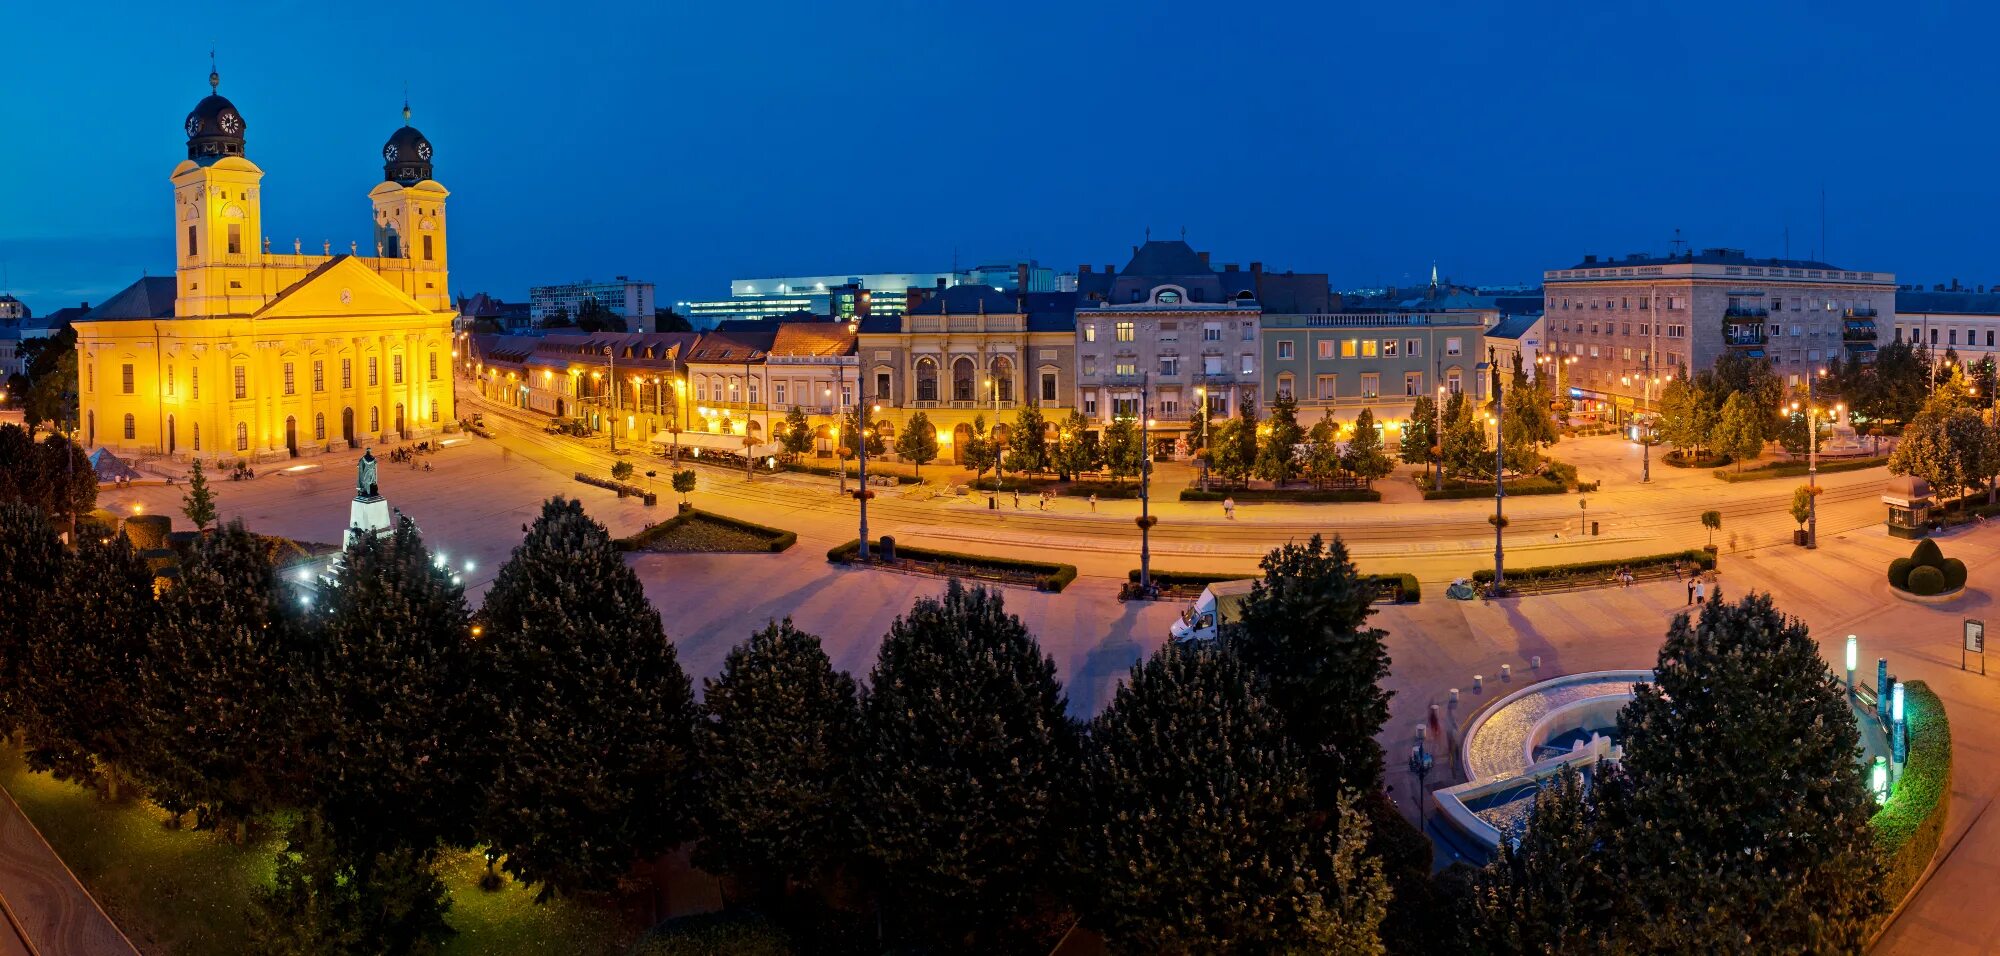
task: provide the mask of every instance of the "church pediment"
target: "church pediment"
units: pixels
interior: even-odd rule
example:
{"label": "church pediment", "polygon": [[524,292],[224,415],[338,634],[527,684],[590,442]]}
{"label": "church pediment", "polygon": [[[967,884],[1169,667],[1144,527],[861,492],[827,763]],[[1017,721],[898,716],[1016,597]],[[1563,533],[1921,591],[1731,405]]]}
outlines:
{"label": "church pediment", "polygon": [[289,286],[253,315],[257,318],[393,316],[428,315],[430,311],[352,256],[338,256]]}

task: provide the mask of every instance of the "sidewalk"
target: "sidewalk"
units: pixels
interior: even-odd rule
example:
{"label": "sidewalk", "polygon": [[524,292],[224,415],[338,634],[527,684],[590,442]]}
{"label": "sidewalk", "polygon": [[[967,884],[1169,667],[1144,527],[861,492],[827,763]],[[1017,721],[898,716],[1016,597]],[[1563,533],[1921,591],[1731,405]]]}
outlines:
{"label": "sidewalk", "polygon": [[0,954],[22,952],[45,956],[138,956],[138,952],[36,830],[9,794],[0,791],[0,860],[0,913],[6,917],[6,925],[0,928]]}

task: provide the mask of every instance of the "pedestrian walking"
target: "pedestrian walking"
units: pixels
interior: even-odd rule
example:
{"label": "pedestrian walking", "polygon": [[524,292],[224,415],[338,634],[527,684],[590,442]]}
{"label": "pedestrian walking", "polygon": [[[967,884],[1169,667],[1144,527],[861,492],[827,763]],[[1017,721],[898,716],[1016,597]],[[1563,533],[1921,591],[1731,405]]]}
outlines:
{"label": "pedestrian walking", "polygon": [[1090,508],[1093,513],[1095,513],[1097,509],[1098,498],[1096,494],[1092,493],[1088,499]]}
{"label": "pedestrian walking", "polygon": [[1040,493],[1039,497],[1038,506],[1039,510],[1046,511],[1049,502],[1050,492],[1045,490]]}
{"label": "pedestrian walking", "polygon": [[1686,587],[1687,595],[1687,605],[1690,606],[1694,603],[1694,596],[1696,588],[1698,585],[1695,579],[1691,578],[1687,581]]}
{"label": "pedestrian walking", "polygon": [[1224,498],[1223,507],[1226,518],[1230,520],[1234,520],[1234,513],[1236,506],[1233,496]]}
{"label": "pedestrian walking", "polygon": [[1705,581],[1697,580],[1694,585],[1693,594],[1693,598],[1696,603],[1701,603],[1705,601],[1706,589]]}
{"label": "pedestrian walking", "polygon": [[1020,510],[1020,497],[1018,487],[1012,491],[1013,505],[1015,510]]}

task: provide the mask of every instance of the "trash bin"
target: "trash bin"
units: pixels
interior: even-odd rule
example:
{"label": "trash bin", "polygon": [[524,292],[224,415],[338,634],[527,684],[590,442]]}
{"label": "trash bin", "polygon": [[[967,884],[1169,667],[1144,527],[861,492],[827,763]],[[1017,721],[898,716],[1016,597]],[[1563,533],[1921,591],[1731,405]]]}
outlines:
{"label": "trash bin", "polygon": [[884,535],[879,539],[878,550],[878,559],[885,562],[893,562],[895,558],[895,539],[889,535]]}
{"label": "trash bin", "polygon": [[1590,527],[1590,536],[1597,536],[1600,534],[1599,527],[1599,522],[1593,520]]}
{"label": "trash bin", "polygon": [[1795,529],[1793,536],[1794,544],[1802,547],[1807,544],[1807,532],[1803,529]]}

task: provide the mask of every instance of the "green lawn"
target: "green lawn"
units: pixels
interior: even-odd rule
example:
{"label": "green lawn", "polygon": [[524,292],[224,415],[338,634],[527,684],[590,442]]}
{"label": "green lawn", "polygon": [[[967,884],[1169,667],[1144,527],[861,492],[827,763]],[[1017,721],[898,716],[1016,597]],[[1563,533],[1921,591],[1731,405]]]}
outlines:
{"label": "green lawn", "polygon": [[[154,956],[223,956],[240,952],[255,887],[269,880],[278,837],[268,837],[237,849],[215,833],[166,829],[164,814],[144,803],[107,804],[83,788],[28,771],[15,751],[0,748],[0,782],[106,910],[141,950]],[[491,894],[476,887],[485,862],[478,852],[448,854],[441,869],[453,903],[447,918],[458,933],[444,951],[455,956],[526,956],[544,954],[612,954],[624,951],[638,935],[616,913],[563,899],[539,906],[533,903],[533,892],[511,881]]]}

